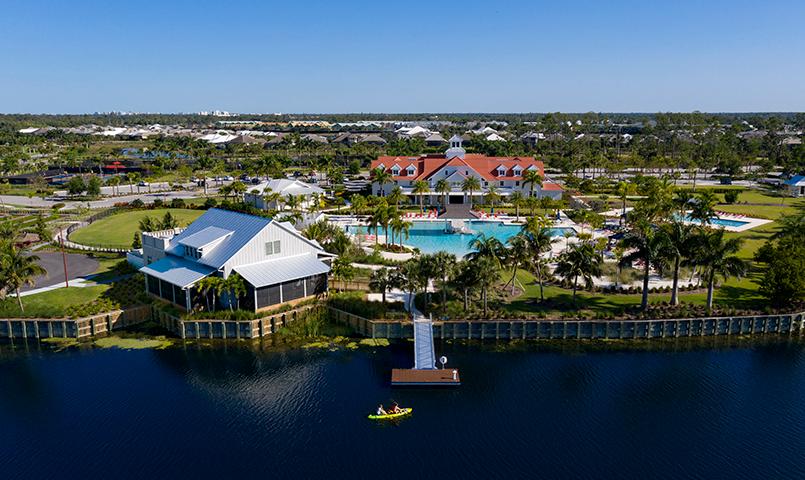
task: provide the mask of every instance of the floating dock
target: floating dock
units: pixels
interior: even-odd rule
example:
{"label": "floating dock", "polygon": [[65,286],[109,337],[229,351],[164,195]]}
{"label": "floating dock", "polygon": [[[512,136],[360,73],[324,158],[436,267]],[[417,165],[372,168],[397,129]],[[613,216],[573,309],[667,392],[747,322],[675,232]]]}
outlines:
{"label": "floating dock", "polygon": [[391,386],[460,386],[460,377],[457,369],[436,369],[435,363],[435,352],[433,336],[433,325],[432,321],[418,314],[414,320],[414,369],[392,369]]}
{"label": "floating dock", "polygon": [[460,386],[460,376],[457,369],[429,369],[425,370],[413,369],[393,369],[391,377],[391,386]]}

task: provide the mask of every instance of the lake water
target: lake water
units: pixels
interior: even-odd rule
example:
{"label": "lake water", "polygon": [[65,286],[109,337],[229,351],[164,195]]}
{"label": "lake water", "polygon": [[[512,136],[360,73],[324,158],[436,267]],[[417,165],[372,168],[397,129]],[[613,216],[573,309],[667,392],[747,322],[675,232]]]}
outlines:
{"label": "lake water", "polygon": [[[3,479],[30,478],[381,478],[386,479],[449,478],[670,478],[805,478],[805,350],[800,343],[745,344],[722,348],[684,347],[675,343],[657,350],[619,351],[579,347],[575,342],[551,349],[546,347],[501,351],[496,345],[441,345],[436,348],[461,369],[464,386],[450,390],[407,390],[388,387],[389,368],[410,366],[411,344],[403,343],[384,348],[332,352],[303,350],[275,351],[233,345],[173,347],[165,350],[72,350],[57,352],[31,343],[15,349],[0,344],[0,471]],[[364,418],[379,402],[393,399],[415,409],[412,416],[396,424],[381,424]]]}
{"label": "lake water", "polygon": [[[504,244],[523,229],[520,225],[505,224],[501,222],[485,221],[466,221],[466,226],[471,230],[472,234],[445,233],[446,221],[427,222],[419,221],[412,222],[407,239],[403,236],[403,244],[418,248],[422,253],[435,253],[439,251],[446,251],[460,257],[470,252],[469,243],[477,235],[481,233],[497,238]],[[565,227],[550,228],[551,236],[562,237],[567,231],[574,237],[576,233],[574,229]],[[358,234],[373,233],[373,229],[365,226],[350,225],[346,228],[348,232]],[[399,244],[399,239],[395,237],[395,242]],[[385,231],[381,228],[381,235]]]}

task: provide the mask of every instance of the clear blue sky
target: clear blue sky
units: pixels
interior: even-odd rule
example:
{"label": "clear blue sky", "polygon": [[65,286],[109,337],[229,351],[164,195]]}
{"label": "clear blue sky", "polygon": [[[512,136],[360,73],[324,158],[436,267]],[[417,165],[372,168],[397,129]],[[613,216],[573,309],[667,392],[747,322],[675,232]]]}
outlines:
{"label": "clear blue sky", "polygon": [[676,1],[438,1],[214,1],[4,0],[0,9],[0,112],[69,113],[116,110],[172,112],[218,109],[242,112],[399,112],[691,111],[805,111],[805,1],[682,0]]}

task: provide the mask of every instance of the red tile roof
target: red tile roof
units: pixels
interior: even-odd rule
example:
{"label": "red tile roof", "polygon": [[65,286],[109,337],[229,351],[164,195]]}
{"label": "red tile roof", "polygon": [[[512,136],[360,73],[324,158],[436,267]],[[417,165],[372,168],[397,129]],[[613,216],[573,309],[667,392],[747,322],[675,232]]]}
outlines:
{"label": "red tile roof", "polygon": [[[531,165],[539,170],[540,175],[544,177],[544,163],[531,157],[490,157],[480,154],[466,154],[464,159],[456,157],[449,160],[443,155],[425,155],[417,157],[397,156],[382,156],[372,162],[371,166],[373,170],[381,165],[385,166],[387,172],[391,173],[392,167],[396,164],[400,166],[401,174],[411,162],[418,168],[415,176],[400,175],[391,177],[395,180],[426,180],[437,171],[443,167],[448,166],[468,167],[475,171],[485,179],[492,181],[521,179],[523,175],[513,176],[512,169],[518,165],[524,173]],[[506,167],[506,175],[497,176],[497,168],[501,165]]]}

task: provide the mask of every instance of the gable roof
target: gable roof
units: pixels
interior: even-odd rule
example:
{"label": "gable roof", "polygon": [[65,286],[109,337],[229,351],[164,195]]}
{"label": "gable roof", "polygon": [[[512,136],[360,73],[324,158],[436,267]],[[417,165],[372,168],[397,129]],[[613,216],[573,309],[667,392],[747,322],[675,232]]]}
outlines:
{"label": "gable roof", "polygon": [[794,186],[802,184],[805,184],[805,175],[795,175],[790,179],[785,182],[786,185]]}
{"label": "gable roof", "polygon": [[259,184],[250,190],[258,190],[259,194],[264,194],[268,191],[275,192],[285,195],[291,194],[294,195],[310,195],[316,193],[323,194],[324,190],[317,186],[296,180],[284,178],[270,180]]}
{"label": "gable roof", "polygon": [[213,226],[211,226],[203,229],[194,234],[188,236],[179,241],[180,244],[194,248],[202,248],[215,242],[223,239],[233,233],[232,231]]}
{"label": "gable roof", "polygon": [[271,223],[272,219],[236,212],[214,208],[208,210],[191,224],[182,232],[171,239],[170,244],[166,251],[171,254],[182,257],[183,253],[183,240],[196,234],[210,227],[216,227],[222,230],[228,230],[232,233],[221,240],[217,247],[195,262],[217,269],[220,268],[262,230]]}
{"label": "gable roof", "polygon": [[[523,170],[537,170],[544,178],[544,167],[542,162],[532,157],[490,157],[480,154],[466,154],[464,158],[454,157],[448,159],[443,155],[423,155],[417,158],[405,157],[382,156],[372,162],[372,169],[382,166],[391,173],[387,166],[404,159],[408,159],[418,164],[416,177],[404,176],[393,176],[394,179],[407,180],[426,180],[441,169],[448,166],[454,166],[462,168],[468,167],[476,172],[482,177],[491,181],[520,179],[519,176],[509,174],[516,166]],[[506,170],[506,175],[497,175],[497,167],[502,165]]]}

